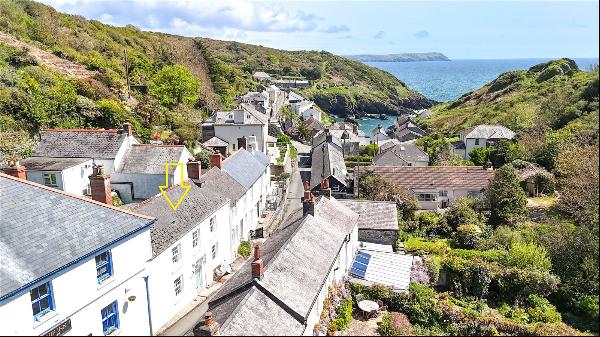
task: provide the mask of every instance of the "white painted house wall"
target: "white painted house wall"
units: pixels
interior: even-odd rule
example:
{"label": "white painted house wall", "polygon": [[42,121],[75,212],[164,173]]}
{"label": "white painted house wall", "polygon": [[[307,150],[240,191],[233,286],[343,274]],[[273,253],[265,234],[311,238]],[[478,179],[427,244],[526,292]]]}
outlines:
{"label": "white painted house wall", "polygon": [[[164,174],[124,173],[116,172],[111,175],[111,188],[119,192],[119,196],[124,203],[130,203],[135,199],[147,199],[161,193],[159,186],[164,186],[166,182]],[[190,152],[185,149],[180,157],[178,163],[184,163],[182,167],[178,166],[174,172],[169,172],[169,186],[181,184],[181,173],[183,169],[183,181],[188,180],[187,166],[185,165],[192,156]]]}
{"label": "white painted house wall", "polygon": [[[150,335],[144,277],[146,261],[151,257],[149,229],[110,249],[112,250],[113,276],[105,281],[102,285],[97,285],[95,256],[54,278],[51,282],[55,306],[55,310],[42,317],[41,322],[34,322],[29,290],[6,303],[0,303],[0,335],[41,335],[66,319],[71,318],[72,330],[65,334],[69,336],[103,335],[101,310],[116,300],[118,302],[120,327],[115,334],[130,335]],[[127,300],[131,296],[136,296],[134,301]]]}
{"label": "white painted house wall", "polygon": [[89,177],[92,173],[92,159],[83,163],[66,169],[61,171],[39,171],[27,170],[26,173],[27,180],[44,185],[44,174],[56,174],[56,186],[46,185],[52,187],[77,195],[86,195],[86,192],[89,186]]}
{"label": "white painted house wall", "polygon": [[345,241],[334,264],[327,277],[327,279],[323,286],[313,307],[307,318],[306,329],[304,332],[304,336],[313,336],[313,327],[319,322],[324,302],[328,294],[329,287],[333,285],[334,282],[340,282],[350,269],[354,258],[354,255],[358,248],[358,226],[355,226],[350,235],[350,241]]}
{"label": "white painted house wall", "polygon": [[248,138],[253,135],[257,137],[258,149],[264,153],[266,153],[266,140],[268,132],[268,128],[267,125],[259,124],[214,124],[215,136],[223,140],[229,144],[229,152],[231,153],[237,150],[238,138],[244,137]]}
{"label": "white painted house wall", "polygon": [[[170,321],[175,315],[196,298],[199,291],[213,284],[213,270],[224,262],[229,264],[233,262],[228,251],[229,243],[229,201],[218,209],[208,218],[188,232],[175,243],[149,261],[149,289],[153,332],[157,332],[160,328]],[[177,297],[175,294],[174,281],[182,275],[183,285],[182,291]],[[173,264],[172,255],[172,249],[180,244],[180,261]],[[198,246],[193,247],[193,233],[196,229],[200,231],[198,238]],[[210,221],[211,217],[215,217],[215,232],[210,233]],[[217,244],[217,255],[213,260],[212,253],[212,246]],[[200,274],[196,275],[196,266],[197,262],[202,266]]]}

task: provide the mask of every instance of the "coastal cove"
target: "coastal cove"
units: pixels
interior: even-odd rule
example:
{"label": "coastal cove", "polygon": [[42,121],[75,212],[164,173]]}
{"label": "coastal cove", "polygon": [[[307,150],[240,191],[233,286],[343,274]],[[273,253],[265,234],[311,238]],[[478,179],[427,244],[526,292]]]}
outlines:
{"label": "coastal cove", "polygon": [[[551,60],[549,59],[515,59],[493,60],[473,60],[432,61],[422,62],[364,62],[366,64],[391,73],[406,84],[409,88],[413,89],[431,99],[441,102],[457,99],[463,95],[482,86],[491,81],[501,74],[510,71],[529,68],[537,64]],[[395,117],[390,115],[388,121],[377,118],[362,118],[356,120],[361,130],[368,134],[379,124],[386,128],[394,124]],[[575,58],[578,67],[583,70],[587,70],[599,63],[598,58]],[[336,117],[335,121],[342,121],[345,119]]]}
{"label": "coastal cove", "polygon": [[[435,101],[442,102],[457,99],[464,94],[480,87],[491,81],[503,73],[510,71],[529,68],[534,65],[549,61],[552,59],[501,59],[497,60],[483,59],[461,59],[449,61],[403,62],[365,62],[365,64],[387,71],[405,83],[410,88]],[[573,58],[581,70],[587,70],[594,65],[598,65],[598,58]]]}

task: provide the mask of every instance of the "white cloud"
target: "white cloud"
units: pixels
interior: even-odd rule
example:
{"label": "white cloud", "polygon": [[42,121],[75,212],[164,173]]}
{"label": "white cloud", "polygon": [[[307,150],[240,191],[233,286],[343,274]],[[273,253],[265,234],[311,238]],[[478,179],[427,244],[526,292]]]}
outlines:
{"label": "white cloud", "polygon": [[61,11],[81,14],[87,17],[101,19],[103,15],[110,15],[111,23],[123,25],[131,23],[143,29],[149,28],[169,31],[174,28],[185,28],[192,33],[191,29],[196,28],[199,32],[208,29],[218,30],[235,29],[246,31],[263,32],[304,32],[316,30],[318,17],[301,11],[291,12],[280,6],[267,3],[258,3],[247,0],[191,0],[133,1],[121,2],[106,0],[41,0]]}

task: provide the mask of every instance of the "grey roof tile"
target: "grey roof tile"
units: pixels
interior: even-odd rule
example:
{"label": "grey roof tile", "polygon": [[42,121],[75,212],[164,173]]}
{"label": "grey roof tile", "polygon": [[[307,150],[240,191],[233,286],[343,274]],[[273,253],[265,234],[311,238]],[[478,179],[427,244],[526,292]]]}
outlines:
{"label": "grey roof tile", "polygon": [[[308,215],[299,220],[295,216],[289,221],[261,246],[261,257],[266,265],[263,279],[259,281],[260,285],[280,301],[281,305],[265,296],[265,292],[251,280],[250,260],[218,291],[209,307],[218,323],[222,324],[220,333],[226,335],[298,335],[303,333],[305,328],[295,316],[307,317],[316,303],[317,298],[347,236],[357,225],[359,215],[335,200],[322,197],[315,202],[315,217]],[[243,289],[238,293],[234,289]]]}
{"label": "grey roof tile", "polygon": [[165,164],[170,163],[178,163],[183,154],[187,154],[191,158],[192,156],[186,148],[182,145],[161,145],[139,144],[135,144],[128,148],[124,155],[119,168],[117,168],[117,172],[122,173],[162,174],[165,174]]}
{"label": "grey roof tile", "polygon": [[34,150],[34,156],[42,157],[83,158],[108,159],[114,159],[123,142],[127,138],[127,133],[123,130],[81,130],[59,129],[50,129],[41,132],[39,141]]}
{"label": "grey roof tile", "polygon": [[345,199],[340,199],[339,202],[350,209],[359,214],[359,218],[358,223],[359,229],[391,230],[398,230],[397,205],[393,202]]}
{"label": "grey roof tile", "polygon": [[[251,188],[254,183],[263,175],[269,162],[264,163],[264,158],[257,154],[256,155],[244,149],[240,149],[223,161],[223,165],[222,169],[239,183],[247,189]],[[259,151],[255,151],[256,154]]]}
{"label": "grey roof tile", "polygon": [[332,176],[338,181],[345,186],[347,186],[346,178],[347,176],[347,170],[341,149],[331,143],[326,142],[312,148],[311,175],[310,189],[314,188],[321,183],[322,179],[326,179]]}
{"label": "grey roof tile", "polygon": [[41,157],[30,157],[19,161],[20,164],[25,167],[27,171],[61,171],[66,169],[72,167],[82,164],[93,159],[89,158],[63,158]]}
{"label": "grey roof tile", "polygon": [[[162,194],[157,195],[138,204],[134,204],[129,208],[135,212],[156,218],[158,219],[151,227],[151,239],[153,255],[156,256],[173,244],[193,228],[197,226],[220,208],[229,202],[229,199],[219,193],[215,192],[212,188],[202,188],[193,183],[190,179],[184,183],[191,186],[190,190],[185,197],[177,209],[174,211]],[[185,191],[178,184],[165,191],[171,200],[178,200]]]}
{"label": "grey roof tile", "polygon": [[195,183],[221,194],[228,198],[235,203],[246,193],[246,189],[232,177],[218,168],[214,167],[202,174],[198,180],[194,180]]}
{"label": "grey roof tile", "polygon": [[0,250],[0,298],[15,292],[79,259],[83,258],[136,231],[145,228],[153,221],[151,217],[140,215],[40,185],[0,174]]}

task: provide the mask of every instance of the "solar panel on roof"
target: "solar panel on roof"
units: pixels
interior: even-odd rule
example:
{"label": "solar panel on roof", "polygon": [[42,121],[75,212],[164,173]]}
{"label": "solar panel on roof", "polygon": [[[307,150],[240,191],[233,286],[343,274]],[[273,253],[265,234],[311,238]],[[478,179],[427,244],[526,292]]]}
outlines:
{"label": "solar panel on roof", "polygon": [[368,265],[369,261],[369,258],[363,257],[365,256],[357,255],[355,259],[355,262],[358,262],[365,265]]}
{"label": "solar panel on roof", "polygon": [[351,268],[351,274],[356,277],[364,279],[366,272],[367,271],[358,270],[360,269]]}

